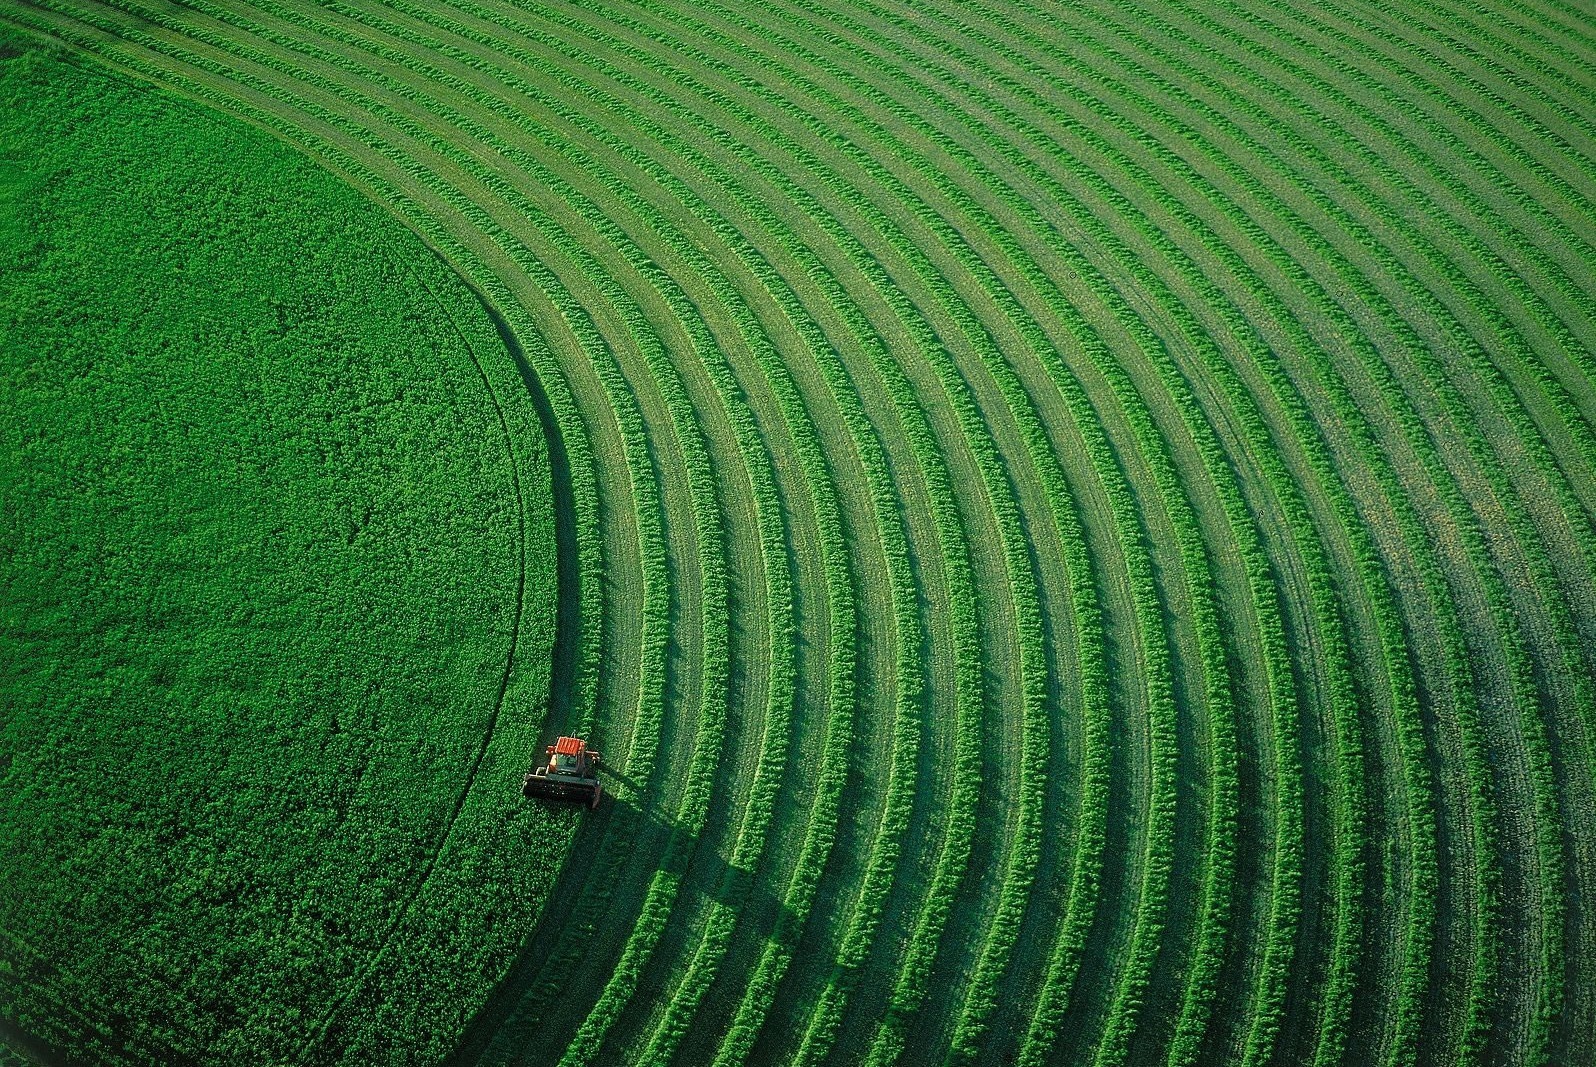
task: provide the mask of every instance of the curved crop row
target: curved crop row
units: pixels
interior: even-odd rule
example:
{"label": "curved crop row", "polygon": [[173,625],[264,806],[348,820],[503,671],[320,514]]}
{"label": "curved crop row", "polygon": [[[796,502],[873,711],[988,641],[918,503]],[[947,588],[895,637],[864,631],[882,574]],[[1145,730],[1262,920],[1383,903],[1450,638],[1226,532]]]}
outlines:
{"label": "curved crop row", "polygon": [[[1498,498],[1508,508],[1510,517],[1514,514],[1513,493],[1500,479],[1499,471],[1476,432],[1465,431],[1465,439],[1469,444],[1475,460],[1494,484]],[[1540,553],[1540,541],[1534,532],[1529,530],[1527,520],[1520,518],[1512,523],[1522,539],[1522,543],[1533,561],[1540,557],[1542,567],[1548,567]],[[1425,347],[1415,339],[1411,351],[1419,354],[1422,366],[1426,360],[1428,365],[1425,369],[1426,379],[1439,384],[1445,381],[1445,370],[1433,357],[1427,356]],[[1554,811],[1546,807],[1549,801],[1549,791],[1540,786],[1542,819],[1548,822],[1556,821]],[[1567,616],[1558,612],[1562,616],[1560,629],[1565,652],[1574,648],[1578,645],[1567,643],[1572,632]],[[1509,620],[1502,592],[1492,593],[1499,619]],[[1499,405],[1498,410],[1511,415],[1516,407],[1499,390],[1495,395]],[[1518,687],[1521,701],[1532,691],[1526,684],[1527,677],[1522,666],[1517,668],[1521,681]],[[1546,961],[1545,966],[1548,974],[1555,974],[1558,969],[1554,958]],[[1549,772],[1546,768],[1546,757],[1543,751],[1537,759],[1543,770],[1537,773],[1543,776]],[[1455,397],[1450,406],[1454,413],[1467,410]],[[1550,887],[1552,882],[1543,882],[1543,898],[1554,892]],[[1545,858],[1554,869],[1553,882],[1561,880],[1555,877],[1556,859],[1550,855]],[[1471,557],[1477,566],[1484,564],[1486,557],[1477,554]],[[1521,653],[1514,653],[1510,644],[1509,655],[1522,663]],[[1544,914],[1556,916],[1555,904]],[[1466,340],[1459,338],[1464,352],[1468,350]],[[1461,421],[1466,428],[1469,421],[1466,414]],[[1391,273],[1400,278],[1401,273],[1393,268]],[[1548,939],[1549,945],[1558,939],[1554,937]],[[1526,437],[1532,432],[1521,428]],[[1509,627],[1515,624],[1503,623]]]}
{"label": "curved crop row", "polygon": [[[827,762],[828,767],[836,766],[836,756],[839,750],[839,745],[846,745],[847,731],[846,720],[829,728],[835,740],[827,744],[827,750],[831,757]],[[712,272],[709,265],[702,255],[695,252],[687,247],[683,247],[683,242],[677,241],[674,248],[680,254],[686,255],[690,260],[696,260],[698,270],[706,276]],[[833,774],[829,784],[822,789],[822,794],[829,797],[834,805],[836,801],[836,792],[841,786]],[[843,611],[851,611],[851,604],[847,604],[846,608],[834,603],[832,608],[836,608],[836,615],[846,618]],[[822,523],[822,527],[835,537],[835,526],[830,523]],[[744,869],[744,864],[734,862],[734,869]],[[775,775],[766,775],[766,780],[772,780]],[[659,228],[659,233],[668,233],[664,228]],[[701,345],[701,352],[706,350],[708,345]],[[843,633],[852,633],[848,628],[844,628]],[[836,558],[834,544],[832,558]],[[776,701],[776,697],[772,697],[772,706]],[[771,367],[768,361],[765,368]],[[845,669],[847,660],[843,660]],[[838,675],[845,679],[847,675]],[[758,833],[752,835],[758,838]],[[776,612],[778,617],[780,612]],[[899,597],[902,598],[902,592]],[[744,835],[747,836],[747,830]]]}

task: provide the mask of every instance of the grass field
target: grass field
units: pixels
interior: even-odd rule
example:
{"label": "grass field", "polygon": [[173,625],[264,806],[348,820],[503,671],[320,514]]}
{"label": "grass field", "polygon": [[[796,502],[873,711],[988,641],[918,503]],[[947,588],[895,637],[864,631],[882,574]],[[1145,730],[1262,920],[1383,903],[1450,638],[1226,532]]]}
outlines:
{"label": "grass field", "polygon": [[[318,1027],[195,1013],[177,1032],[122,1018],[144,1046],[96,1044],[108,1008],[28,1009],[20,1028],[97,1062],[148,1062],[145,1050],[223,1031],[294,1063],[355,1062],[421,1062],[479,1065],[742,1064],[1578,1065],[1596,1063],[1596,154],[1596,11],[1559,0],[1342,0],[1299,10],[1258,0],[1117,4],[974,0],[385,0],[0,0],[0,19],[108,73],[151,117],[216,111],[258,126],[396,216],[484,299],[526,375],[501,350],[477,379],[466,361],[449,440],[502,467],[505,410],[516,442],[548,421],[556,525],[539,544],[559,546],[559,633],[551,651],[511,651],[525,671],[496,716],[462,702],[446,741],[490,755],[470,778],[470,879],[420,878],[440,824],[418,807],[407,871],[372,898],[432,925],[392,931],[400,975],[329,973],[308,993],[260,985]],[[607,755],[610,801],[592,816],[516,807],[520,768],[553,731],[582,733]],[[482,498],[454,473],[417,470],[407,505],[475,529],[469,506],[502,511],[506,479],[482,471]],[[445,562],[458,588],[490,599],[518,566],[501,522],[492,559],[476,541]],[[327,563],[404,601],[419,572]],[[553,881],[525,850],[544,826],[572,848]],[[454,1013],[416,1011],[410,989],[458,982]],[[19,36],[0,70],[49,62]],[[193,226],[234,241],[220,201]],[[63,122],[97,98],[37,107]],[[42,781],[39,767],[12,765],[6,783]]]}
{"label": "grass field", "polygon": [[388,1047],[402,1058],[438,1059],[511,958],[552,884],[575,820],[527,807],[504,786],[540,739],[553,641],[556,582],[548,457],[526,389],[481,304],[420,241],[344,185],[264,133],[132,82],[68,64],[7,31],[0,38],[0,276],[0,500],[0,680],[5,801],[0,807],[0,1016],[77,1062],[290,1061],[309,1045],[357,1060]]}

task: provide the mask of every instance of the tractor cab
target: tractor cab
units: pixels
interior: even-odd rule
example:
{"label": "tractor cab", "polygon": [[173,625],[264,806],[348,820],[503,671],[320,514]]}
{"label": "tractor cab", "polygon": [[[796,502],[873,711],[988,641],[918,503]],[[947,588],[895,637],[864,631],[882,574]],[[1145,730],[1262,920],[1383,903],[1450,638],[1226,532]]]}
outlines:
{"label": "tractor cab", "polygon": [[524,778],[522,795],[531,798],[585,802],[591,808],[597,808],[602,794],[602,786],[597,777],[601,754],[588,748],[584,739],[563,736],[545,749],[547,761],[534,767]]}

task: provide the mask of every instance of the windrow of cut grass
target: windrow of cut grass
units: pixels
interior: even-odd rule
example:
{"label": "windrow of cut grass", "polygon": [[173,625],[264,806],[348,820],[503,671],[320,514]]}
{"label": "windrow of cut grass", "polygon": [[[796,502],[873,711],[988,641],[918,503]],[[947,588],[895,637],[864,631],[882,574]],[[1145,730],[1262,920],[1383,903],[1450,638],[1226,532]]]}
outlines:
{"label": "windrow of cut grass", "polygon": [[[1534,517],[1539,533],[1528,526],[1524,510],[1510,501],[1505,505],[1514,527],[1542,588],[1557,587],[1545,581],[1547,562],[1540,543],[1565,546],[1571,536],[1576,542],[1561,559],[1563,581],[1573,578],[1582,587],[1589,586],[1589,504],[1581,505],[1577,487],[1590,485],[1589,452],[1592,440],[1588,421],[1564,383],[1536,358],[1531,343],[1537,326],[1574,360],[1588,359],[1589,346],[1576,338],[1567,322],[1568,310],[1560,310],[1557,318],[1524,278],[1536,276],[1517,263],[1503,262],[1498,234],[1470,221],[1487,217],[1488,208],[1472,190],[1458,185],[1444,159],[1426,165],[1425,170],[1470,209],[1444,221],[1440,240],[1450,239],[1467,254],[1460,258],[1433,236],[1405,228],[1423,261],[1414,269],[1433,295],[1422,294],[1428,313],[1444,320],[1435,310],[1450,290],[1458,295],[1444,310],[1472,312],[1457,319],[1470,332],[1460,335],[1452,328],[1450,340],[1477,370],[1473,418],[1496,417],[1510,430],[1487,432],[1489,443],[1519,486],[1515,495],[1531,508],[1548,499],[1545,488],[1551,489],[1560,508],[1541,507]],[[1578,626],[1563,599],[1554,597],[1545,605],[1566,655],[1580,645],[1569,640]],[[1540,474],[1541,482],[1526,487],[1514,470],[1522,465],[1504,447],[1513,441]],[[1390,176],[1391,184],[1413,201],[1433,194],[1399,172]],[[1475,261],[1489,267],[1489,291],[1459,265]],[[1558,228],[1558,247],[1585,248],[1577,229]],[[1488,473],[1498,463],[1480,448],[1473,449],[1476,459]],[[1515,314],[1505,295],[1533,316],[1528,323]],[[1569,445],[1586,459],[1586,469],[1564,451]],[[1588,291],[1575,298],[1573,308],[1590,305]],[[1571,281],[1558,274],[1561,291],[1570,293]],[[1535,385],[1513,384],[1514,376],[1528,376]],[[1576,685],[1584,672],[1572,667]],[[1556,530],[1561,523],[1570,527],[1567,535]],[[1411,292],[1416,282],[1404,278]]]}
{"label": "windrow of cut grass", "polygon": [[[1509,159],[1484,159],[1466,145],[1455,131],[1425,124],[1437,145],[1421,156],[1422,171],[1411,176],[1389,166],[1379,153],[1380,139],[1373,136],[1336,146],[1355,145],[1359,156],[1370,168],[1378,168],[1400,202],[1412,204],[1441,195],[1454,197],[1466,210],[1440,220],[1438,236],[1408,223],[1400,227],[1424,265],[1410,268],[1430,289],[1429,304],[1444,304],[1475,337],[1463,350],[1490,384],[1502,415],[1534,430],[1519,433],[1542,471],[1553,469],[1553,452],[1563,452],[1570,476],[1548,476],[1575,525],[1588,525],[1566,483],[1588,484],[1590,477],[1565,450],[1571,447],[1589,463],[1592,434],[1572,392],[1533,355],[1529,342],[1537,336],[1553,342],[1560,355],[1588,366],[1589,340],[1577,337],[1567,319],[1583,307],[1588,321],[1589,293],[1577,291],[1563,266],[1549,264],[1538,243],[1531,244],[1532,263],[1525,264],[1516,248],[1502,245],[1498,231],[1482,223],[1493,214],[1509,211],[1517,202],[1498,196],[1487,201],[1456,177],[1455,159],[1495,175],[1512,170]],[[1392,145],[1405,138],[1384,116],[1358,103],[1308,69],[1308,79],[1318,93],[1348,109],[1360,125],[1377,130]],[[1585,255],[1590,249],[1577,228],[1547,220],[1544,228],[1556,247]],[[1525,278],[1551,278],[1572,300],[1556,311]],[[1500,390],[1517,375],[1532,375],[1543,396],[1521,385],[1516,403]],[[1366,74],[1355,85],[1362,97],[1377,94],[1383,87]],[[1486,268],[1488,281],[1480,281],[1462,266],[1477,263]],[[1479,114],[1469,112],[1465,130],[1487,125]],[[1368,45],[1367,37],[1350,38],[1343,32],[1338,39]],[[1419,82],[1428,95],[1439,95],[1433,84]],[[1310,42],[1301,42],[1305,55],[1315,54]],[[1355,213],[1358,205],[1350,199],[1343,202]],[[1392,246],[1399,255],[1412,255],[1400,246]],[[1515,302],[1530,318],[1514,311]],[[1536,422],[1522,423],[1525,413]]]}
{"label": "windrow of cut grass", "polygon": [[[697,254],[696,258],[700,261],[696,263],[696,270],[703,274],[710,273],[707,269],[707,264],[701,254]],[[772,780],[775,775],[766,775],[766,780]],[[776,697],[772,697],[772,703],[776,702]],[[744,837],[750,836],[744,830]],[[787,694],[789,698],[791,694]]]}
{"label": "windrow of cut grass", "polygon": [[[1528,539],[1534,544],[1539,544],[1533,535]],[[1573,631],[1571,627],[1564,628],[1564,633],[1569,633]],[[1574,646],[1569,646],[1565,645],[1564,648],[1574,648]],[[1531,552],[1533,553],[1536,551],[1532,548]],[[1509,406],[1506,410],[1512,410]],[[1519,526],[1519,528],[1523,528],[1523,526]],[[1563,639],[1566,640],[1566,638]],[[1563,498],[1566,499],[1568,498]]]}
{"label": "windrow of cut grass", "polygon": [[[1535,550],[1539,549],[1539,539],[1533,534],[1528,534],[1527,541],[1531,544],[1536,546],[1530,551],[1534,556]],[[1503,410],[1511,411],[1514,408],[1508,407],[1503,407]],[[1565,628],[1564,633],[1572,632],[1569,628]],[[1519,524],[1519,530],[1523,530],[1524,526]],[[1432,366],[1432,372],[1437,369]],[[1499,396],[1499,402],[1504,398]]]}
{"label": "windrow of cut grass", "polygon": [[[1453,160],[1439,154],[1422,154],[1422,172],[1412,177],[1388,165],[1379,148],[1409,139],[1381,114],[1353,100],[1314,72],[1316,66],[1295,70],[1288,65],[1285,76],[1305,78],[1315,92],[1347,109],[1360,125],[1380,132],[1357,140],[1341,137],[1335,151],[1355,150],[1354,158],[1380,173],[1401,203],[1414,204],[1446,194],[1468,209],[1440,221],[1441,240],[1454,242],[1450,248],[1404,218],[1400,229],[1425,263],[1414,269],[1429,289],[1428,303],[1455,315],[1476,337],[1464,350],[1478,366],[1488,350],[1503,352],[1491,374],[1535,373],[1545,399],[1539,400],[1531,389],[1521,401],[1504,405],[1501,413],[1511,417],[1523,406],[1533,413],[1538,403],[1550,403],[1566,425],[1554,433],[1554,420],[1544,415],[1539,421],[1543,429],[1526,437],[1552,436],[1531,447],[1545,454],[1549,441],[1575,449],[1589,461],[1591,438],[1588,422],[1561,381],[1531,356],[1527,342],[1538,326],[1561,354],[1575,360],[1587,358],[1588,347],[1523,279],[1538,275],[1556,279],[1566,294],[1572,284],[1564,269],[1547,263],[1542,251],[1535,266],[1524,264],[1514,250],[1505,261],[1497,233],[1481,222],[1512,205],[1496,197],[1490,204],[1457,178]],[[1438,142],[1458,159],[1498,174],[1507,160],[1484,160],[1461,143],[1457,133],[1428,124]],[[1589,251],[1577,229],[1548,222],[1547,229],[1558,247]],[[1511,296],[1533,317],[1527,322],[1494,309],[1503,305],[1502,296]],[[1485,288],[1462,268],[1463,263],[1477,263],[1489,268],[1490,281]],[[1362,96],[1375,96],[1384,88],[1365,74],[1355,83]],[[1314,144],[1326,139],[1321,126],[1302,126],[1302,133]],[[1499,342],[1482,349],[1481,325],[1498,334]],[[1312,42],[1288,37],[1307,57],[1317,54]],[[1588,293],[1578,295],[1562,315],[1590,301]],[[1353,198],[1341,200],[1355,214],[1361,206]],[[1271,47],[1272,65],[1279,65],[1282,51]],[[1470,112],[1471,129],[1484,124],[1480,116]],[[1584,525],[1577,508],[1568,518]],[[1398,255],[1409,255],[1400,245],[1391,246]],[[1583,470],[1576,484],[1590,481]],[[1568,479],[1552,477],[1553,486]],[[1545,469],[1551,460],[1536,460]],[[1343,34],[1338,37],[1350,44],[1354,41]],[[1450,254],[1455,247],[1465,255]]]}

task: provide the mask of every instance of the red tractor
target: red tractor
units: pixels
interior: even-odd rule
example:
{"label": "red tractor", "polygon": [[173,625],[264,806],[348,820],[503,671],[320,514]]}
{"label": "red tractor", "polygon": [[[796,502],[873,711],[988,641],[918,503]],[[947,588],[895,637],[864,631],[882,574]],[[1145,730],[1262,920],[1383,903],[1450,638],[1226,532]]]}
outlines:
{"label": "red tractor", "polygon": [[597,777],[601,757],[598,752],[590,750],[583,739],[561,736],[555,744],[546,747],[547,763],[536,766],[524,777],[523,793],[525,797],[585,802],[592,810],[598,807],[602,794],[602,786]]}

